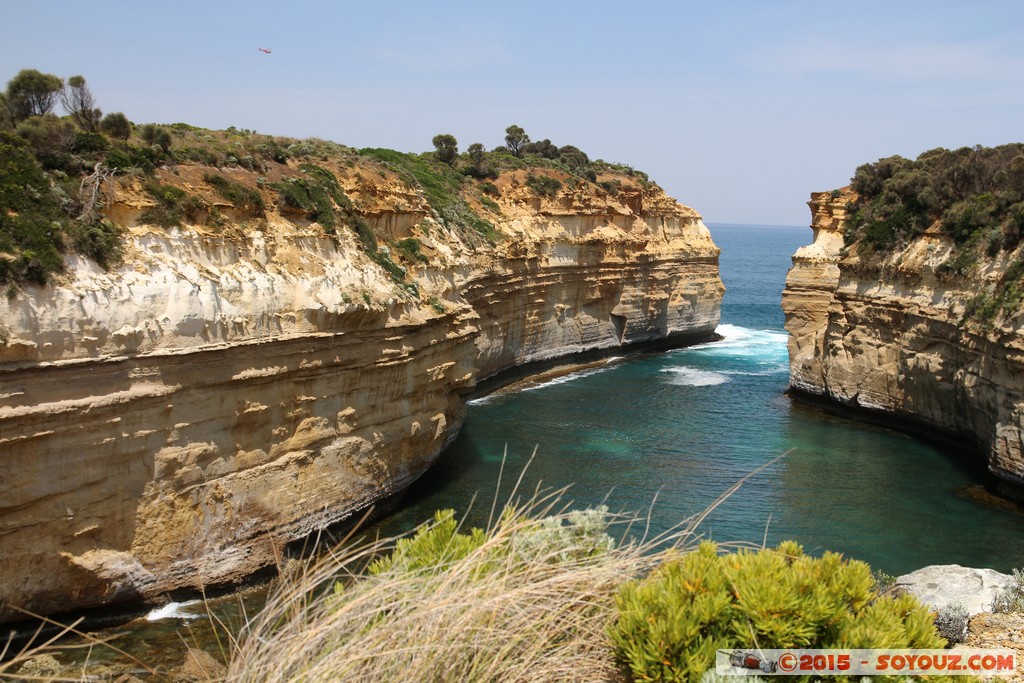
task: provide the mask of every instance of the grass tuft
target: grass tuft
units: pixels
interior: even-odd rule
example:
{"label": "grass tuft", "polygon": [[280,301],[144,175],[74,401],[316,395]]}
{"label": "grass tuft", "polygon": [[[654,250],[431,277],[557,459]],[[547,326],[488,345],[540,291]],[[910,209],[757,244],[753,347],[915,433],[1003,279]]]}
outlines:
{"label": "grass tuft", "polygon": [[239,637],[226,681],[380,681],[623,681],[608,631],[616,616],[616,595],[625,580],[646,576],[670,554],[695,546],[698,526],[707,514],[751,475],[747,475],[706,511],[664,534],[651,538],[635,516],[609,515],[605,508],[571,512],[563,501],[564,490],[535,492],[525,503],[516,498],[519,483],[500,515],[493,508],[488,528],[461,532],[452,512],[442,512],[411,536],[385,539],[335,551],[280,582],[263,611],[246,625]]}

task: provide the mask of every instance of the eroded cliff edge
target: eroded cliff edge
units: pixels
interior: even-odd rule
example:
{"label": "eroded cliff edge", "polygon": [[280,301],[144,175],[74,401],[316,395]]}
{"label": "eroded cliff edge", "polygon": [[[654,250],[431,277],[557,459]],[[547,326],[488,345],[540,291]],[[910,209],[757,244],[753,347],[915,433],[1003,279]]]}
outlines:
{"label": "eroded cliff edge", "polygon": [[[464,186],[459,206],[489,218],[478,232],[459,229],[450,208],[439,210],[401,168],[381,160],[352,154],[339,161],[268,163],[256,171],[185,164],[156,169],[156,183],[185,191],[197,208],[175,228],[154,224],[159,202],[139,177],[127,173],[110,188],[103,214],[125,230],[125,264],[106,272],[87,258],[69,256],[67,273],[45,286],[25,285],[0,302],[0,621],[17,618],[11,604],[45,614],[235,580],[272,562],[282,546],[401,490],[425,470],[457,432],[464,415],[464,394],[484,377],[523,363],[657,339],[706,340],[716,328],[723,289],[717,271],[718,252],[699,216],[638,175],[609,169],[589,184],[556,169],[510,169],[489,182]],[[374,232],[372,252],[359,229],[328,230],[309,212],[290,205],[272,188],[303,181],[327,169],[342,190],[331,206]],[[263,195],[265,210],[218,195],[211,174]],[[531,179],[541,176],[561,181],[540,187]]]}
{"label": "eroded cliff edge", "polygon": [[843,238],[849,222],[848,210],[857,196],[851,188],[811,194],[813,242],[795,252],[782,300],[789,337],[790,381],[793,390],[907,421],[975,442],[1005,494],[1024,499],[1024,458],[1022,454],[1022,411],[1024,404],[1024,338],[1021,314],[1009,311],[995,319],[979,314],[979,304],[1002,286],[1012,255],[1004,250],[982,259],[977,267],[956,273],[949,265],[958,252],[955,240],[936,223],[886,253],[875,253]]}

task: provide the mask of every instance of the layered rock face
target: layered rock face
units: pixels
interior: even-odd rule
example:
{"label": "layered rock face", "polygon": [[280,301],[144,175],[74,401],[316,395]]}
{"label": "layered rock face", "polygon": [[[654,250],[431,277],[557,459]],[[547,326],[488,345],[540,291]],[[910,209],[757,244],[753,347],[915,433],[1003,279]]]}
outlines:
{"label": "layered rock face", "polygon": [[794,390],[907,420],[975,441],[987,460],[988,469],[1000,479],[1005,494],[1020,498],[1024,485],[1024,457],[1022,453],[1022,408],[1024,404],[1024,336],[1019,315],[994,326],[971,313],[972,303],[1002,271],[1002,262],[995,258],[981,268],[977,276],[948,275],[941,268],[955,245],[936,227],[886,257],[861,258],[855,249],[843,250],[845,207],[854,195],[848,190],[811,195],[813,242],[795,252],[782,301],[789,333],[790,381]]}
{"label": "layered rock face", "polygon": [[[159,170],[160,180],[201,196],[229,220],[164,229],[143,219],[152,204],[137,181],[123,180],[105,209],[108,217],[126,227],[126,263],[108,273],[85,259],[71,258],[68,275],[46,287],[27,286],[0,301],[0,600],[0,621],[19,618],[12,605],[45,614],[235,580],[273,562],[282,547],[401,490],[425,470],[456,434],[464,414],[464,397],[478,379],[523,363],[654,339],[707,339],[717,326],[722,289],[717,267],[718,251],[696,212],[673,201],[653,185],[623,182],[616,196],[578,188],[539,198],[524,184],[525,171],[508,172],[496,180],[494,245],[454,229],[433,212],[420,191],[380,164],[331,167],[358,211],[384,245],[415,237],[421,257],[409,260],[403,284],[370,259],[354,234],[341,228],[334,237],[283,207],[253,216],[217,197],[200,179],[212,169],[186,166]],[[269,207],[275,199],[252,175],[237,169],[219,172],[264,193]],[[294,168],[280,166],[270,179],[300,175]]]}

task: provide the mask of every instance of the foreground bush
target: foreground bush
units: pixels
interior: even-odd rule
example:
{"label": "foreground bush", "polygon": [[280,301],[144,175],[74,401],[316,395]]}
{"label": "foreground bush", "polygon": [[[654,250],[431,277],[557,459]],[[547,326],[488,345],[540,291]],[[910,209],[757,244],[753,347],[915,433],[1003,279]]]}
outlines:
{"label": "foreground bush", "polygon": [[1013,612],[1024,613],[1024,570],[1020,569],[1014,569],[1012,582],[1004,589],[999,592],[996,596],[992,607],[992,611],[998,613],[1009,613]]}
{"label": "foreground bush", "polygon": [[942,648],[946,642],[937,634],[929,611],[912,596],[884,597],[877,595],[869,566],[862,562],[845,560],[834,552],[817,559],[804,555],[800,546],[788,541],[775,549],[720,555],[715,544],[707,542],[696,551],[667,560],[647,578],[624,585],[617,599],[620,614],[610,633],[618,655],[638,681],[695,681],[715,665],[715,650],[731,648]]}
{"label": "foreground bush", "polygon": [[627,681],[695,681],[714,666],[715,649],[744,647],[867,648],[942,648],[945,644],[926,609],[913,598],[880,596],[868,565],[830,553],[812,559],[791,541],[769,550],[720,555],[715,543],[687,549],[692,527],[656,541],[612,541],[608,524],[622,522],[603,509],[552,513],[550,503],[508,509],[490,529],[462,532],[452,510],[441,512],[409,538],[385,541],[342,552],[291,574],[239,637],[227,677],[228,681]]}
{"label": "foreground bush", "polygon": [[[605,630],[614,618],[614,595],[622,580],[652,567],[653,557],[636,544],[615,545],[607,534],[608,517],[604,509],[541,516],[535,509],[507,511],[490,531],[475,530],[460,534],[452,511],[439,513],[432,524],[397,544],[377,544],[333,558],[283,585],[262,614],[249,626],[231,663],[228,681],[599,681],[616,679],[616,666]],[[356,579],[337,581],[335,575],[355,572],[370,560],[369,568]],[[394,548],[392,554],[380,556],[381,551]]]}

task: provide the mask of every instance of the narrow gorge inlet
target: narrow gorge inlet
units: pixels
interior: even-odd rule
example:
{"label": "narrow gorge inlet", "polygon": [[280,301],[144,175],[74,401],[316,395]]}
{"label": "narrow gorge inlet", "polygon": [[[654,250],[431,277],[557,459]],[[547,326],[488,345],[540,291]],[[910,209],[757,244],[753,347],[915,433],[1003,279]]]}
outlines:
{"label": "narrow gorge inlet", "polygon": [[189,3],[182,7],[113,0],[99,13],[93,3],[8,2],[0,28],[0,384],[0,680],[226,683],[298,682],[706,683],[720,676],[780,672],[795,659],[806,678],[848,675],[857,652],[879,654],[877,676],[943,678],[952,673],[1007,673],[1024,683],[1024,142],[1018,142],[1024,104],[1024,3],[884,2],[841,13],[816,3],[270,3]]}
{"label": "narrow gorge inlet", "polygon": [[380,525],[385,532],[400,532],[428,518],[435,509],[449,507],[466,514],[468,523],[485,525],[506,449],[502,493],[506,494],[529,461],[523,486],[530,491],[539,482],[551,487],[571,486],[567,495],[579,505],[608,504],[612,510],[652,511],[652,530],[661,531],[698,512],[740,479],[780,453],[789,455],[752,479],[708,517],[701,530],[714,540],[756,543],[795,539],[812,551],[837,550],[896,576],[934,563],[984,566],[1006,571],[1024,564],[1024,513],[980,502],[971,496],[989,479],[974,450],[939,445],[886,427],[870,425],[792,400],[784,394],[789,384],[787,341],[779,301],[793,253],[812,240],[808,227],[711,225],[712,237],[722,250],[720,269],[727,291],[722,307],[721,340],[666,352],[627,356],[606,364],[472,400],[462,432],[430,471],[411,487],[400,509]]}

